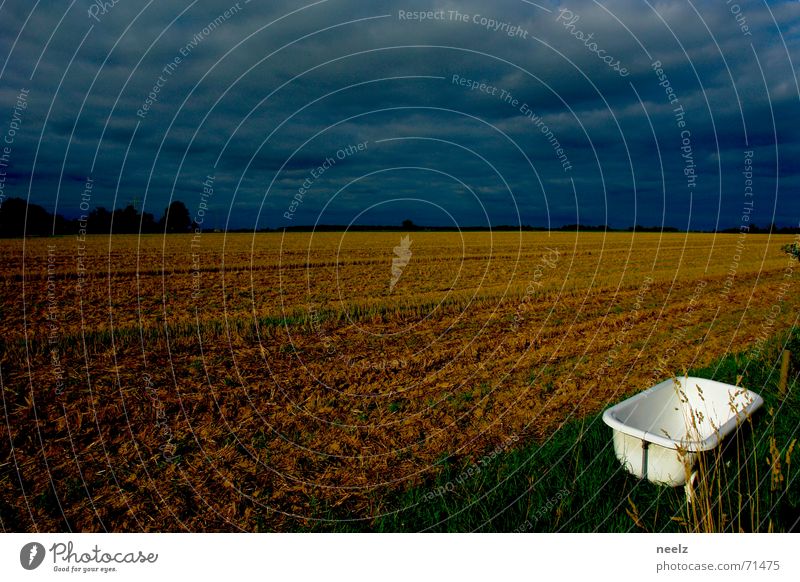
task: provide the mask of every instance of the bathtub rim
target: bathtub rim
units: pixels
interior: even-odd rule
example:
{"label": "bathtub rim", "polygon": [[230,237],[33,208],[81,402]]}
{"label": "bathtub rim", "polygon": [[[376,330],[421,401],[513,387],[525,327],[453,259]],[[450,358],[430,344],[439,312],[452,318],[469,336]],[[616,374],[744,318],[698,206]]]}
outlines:
{"label": "bathtub rim", "polygon": [[689,452],[701,452],[710,450],[719,445],[722,439],[733,431],[763,405],[763,398],[758,394],[741,386],[737,386],[705,378],[690,376],[684,376],[680,380],[687,384],[697,381],[714,384],[727,389],[744,390],[744,395],[752,401],[737,414],[719,427],[716,432],[703,440],[691,439],[673,439],[661,434],[654,433],[626,424],[618,418],[616,414],[643,399],[653,392],[665,389],[668,385],[671,390],[675,378],[669,378],[618,403],[605,410],[602,417],[604,423],[613,429],[622,433],[663,447],[677,450],[679,446],[684,448]]}

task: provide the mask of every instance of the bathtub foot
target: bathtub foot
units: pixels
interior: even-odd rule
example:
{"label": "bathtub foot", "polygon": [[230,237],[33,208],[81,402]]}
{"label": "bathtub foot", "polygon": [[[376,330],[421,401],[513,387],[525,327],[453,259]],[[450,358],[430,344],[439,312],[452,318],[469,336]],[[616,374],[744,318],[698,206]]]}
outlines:
{"label": "bathtub foot", "polygon": [[642,458],[641,467],[642,479],[647,480],[648,476],[648,452],[650,443],[646,440],[642,440]]}

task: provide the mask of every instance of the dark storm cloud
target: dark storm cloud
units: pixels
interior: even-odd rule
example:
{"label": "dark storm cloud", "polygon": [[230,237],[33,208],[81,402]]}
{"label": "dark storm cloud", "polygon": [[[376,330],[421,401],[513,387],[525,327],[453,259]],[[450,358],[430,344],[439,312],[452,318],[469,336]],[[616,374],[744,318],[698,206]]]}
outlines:
{"label": "dark storm cloud", "polygon": [[[660,1],[533,3],[510,0],[498,2],[383,2],[331,1],[314,3],[250,1],[149,2],[122,0],[102,11],[89,1],[33,3],[9,0],[0,9],[0,63],[5,63],[0,90],[2,133],[9,127],[20,89],[31,91],[13,146],[4,194],[25,196],[54,210],[76,217],[84,182],[90,174],[96,182],[93,204],[108,206],[146,199],[146,210],[159,214],[172,196],[195,208],[206,176],[215,175],[215,192],[208,224],[224,227],[230,208],[230,227],[260,227],[319,222],[348,223],[368,207],[360,222],[397,223],[407,215],[419,223],[447,224],[448,215],[426,204],[390,200],[418,198],[440,205],[461,224],[522,224],[607,223],[617,227],[641,223],[706,228],[740,225],[744,196],[742,170],[745,150],[754,150],[754,222],[796,224],[800,215],[797,197],[800,145],[799,99],[794,63],[799,62],[800,7],[797,3]],[[399,11],[436,10],[447,18],[423,22],[399,18]],[[681,150],[681,129],[689,130],[694,187],[686,177],[687,161]],[[671,102],[650,64],[659,60],[679,101]],[[454,74],[496,88],[494,94],[453,83]],[[283,216],[304,181],[308,187],[291,221]],[[597,56],[600,49],[628,70],[624,77]],[[365,142],[365,149],[337,158],[344,147]],[[684,107],[686,128],[678,127],[674,106]],[[312,175],[328,159],[336,160],[320,176]],[[452,10],[468,15],[466,21],[448,17]]]}

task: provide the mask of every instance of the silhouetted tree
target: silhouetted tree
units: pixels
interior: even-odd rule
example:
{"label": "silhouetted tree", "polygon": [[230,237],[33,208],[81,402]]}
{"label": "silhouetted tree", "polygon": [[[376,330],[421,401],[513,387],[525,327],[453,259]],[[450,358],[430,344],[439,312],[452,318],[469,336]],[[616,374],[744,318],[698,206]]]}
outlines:
{"label": "silhouetted tree", "polygon": [[113,213],[113,223],[112,227],[114,233],[125,234],[133,234],[139,232],[140,222],[140,216],[135,208],[130,204],[123,209],[116,209]]}
{"label": "silhouetted tree", "polygon": [[413,230],[417,228],[417,227],[413,222],[413,221],[409,219],[406,219],[402,221],[401,225],[403,229],[408,230]]}
{"label": "silhouetted tree", "polygon": [[5,200],[0,210],[0,232],[3,237],[13,237],[22,236],[24,229],[24,221],[26,205],[25,201],[19,198],[10,198]]}
{"label": "silhouetted tree", "polygon": [[88,219],[88,232],[91,234],[108,234],[111,229],[111,224],[112,214],[103,207],[97,207],[90,212]]}
{"label": "silhouetted tree", "polygon": [[159,222],[162,231],[169,233],[184,233],[189,232],[193,224],[188,210],[184,203],[176,200],[172,202],[165,212],[163,217]]}
{"label": "silhouetted tree", "polygon": [[141,229],[140,229],[142,233],[155,233],[159,231],[158,225],[152,213],[144,212],[141,216]]}
{"label": "silhouetted tree", "polygon": [[69,235],[73,234],[77,232],[78,224],[78,220],[70,220],[66,219],[62,216],[57,214],[54,220],[55,224],[54,229],[54,234],[59,235]]}
{"label": "silhouetted tree", "polygon": [[27,204],[25,200],[16,197],[5,200],[0,208],[0,236],[7,237],[20,237],[26,234],[30,236],[46,236],[52,234],[53,228],[53,215],[39,205],[33,204]]}
{"label": "silhouetted tree", "polygon": [[[183,202],[174,201],[161,219],[157,221],[152,213],[139,213],[133,204],[110,212],[105,207],[96,207],[89,212],[87,230],[89,234],[124,234],[171,232],[188,232],[197,226],[190,218],[188,210]],[[27,204],[25,200],[16,197],[4,200],[0,207],[0,237],[22,237],[25,233],[29,236],[70,235],[77,233],[80,225],[78,219],[66,219],[58,214],[54,215],[41,206],[34,204]]]}

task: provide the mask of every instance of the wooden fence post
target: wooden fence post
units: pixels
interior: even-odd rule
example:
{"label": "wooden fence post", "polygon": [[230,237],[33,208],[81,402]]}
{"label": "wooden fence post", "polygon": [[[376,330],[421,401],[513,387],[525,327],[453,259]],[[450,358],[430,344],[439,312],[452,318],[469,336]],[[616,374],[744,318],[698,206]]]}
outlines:
{"label": "wooden fence post", "polygon": [[781,364],[779,386],[779,390],[782,395],[786,395],[787,387],[788,377],[790,357],[790,350],[784,350],[782,356],[782,360]]}

